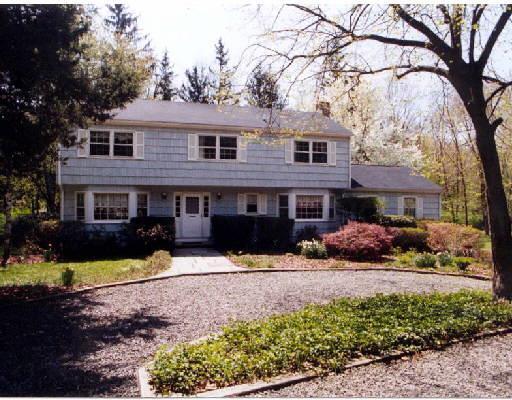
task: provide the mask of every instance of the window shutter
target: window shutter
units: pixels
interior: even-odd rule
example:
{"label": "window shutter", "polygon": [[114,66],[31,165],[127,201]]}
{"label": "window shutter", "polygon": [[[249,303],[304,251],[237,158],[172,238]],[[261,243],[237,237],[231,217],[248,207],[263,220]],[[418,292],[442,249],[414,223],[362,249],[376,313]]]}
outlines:
{"label": "window shutter", "polygon": [[144,159],[144,132],[134,132],[135,140],[134,139],[135,145],[135,153],[134,151],[135,158],[140,159]]}
{"label": "window shutter", "polygon": [[336,142],[334,141],[330,141],[332,142],[328,142],[328,164],[331,166],[336,166]]}
{"label": "window shutter", "polygon": [[237,138],[237,142],[238,150],[237,148],[238,154],[238,161],[241,162],[247,162],[247,154],[248,140],[247,138],[242,136],[238,136]]}
{"label": "window shutter", "polygon": [[94,219],[94,196],[93,192],[89,191],[87,191],[84,196],[85,214],[85,222],[92,222]]}
{"label": "window shutter", "polygon": [[397,198],[398,205],[397,206],[397,214],[399,215],[403,215],[404,213],[404,198],[400,196],[400,197]]}
{"label": "window shutter", "polygon": [[196,134],[188,134],[188,160],[197,160],[198,158],[198,135]]}
{"label": "window shutter", "polygon": [[245,194],[239,193],[238,196],[237,202],[237,206],[238,214],[241,214],[239,215],[245,214],[246,209],[245,204]]}
{"label": "window shutter", "polygon": [[421,197],[417,197],[416,200],[416,218],[421,219],[423,218],[423,198]]}
{"label": "window shutter", "polygon": [[258,214],[262,214],[263,215],[267,214],[267,195],[265,194],[259,194],[258,197]]}
{"label": "window shutter", "polygon": [[291,139],[286,139],[285,144],[285,162],[288,164],[292,164],[293,162],[293,147],[294,141]]}
{"label": "window shutter", "polygon": [[77,157],[87,157],[89,154],[89,131],[84,129],[79,129],[78,132],[78,143],[80,143],[85,139],[84,143],[80,145],[77,145]]}

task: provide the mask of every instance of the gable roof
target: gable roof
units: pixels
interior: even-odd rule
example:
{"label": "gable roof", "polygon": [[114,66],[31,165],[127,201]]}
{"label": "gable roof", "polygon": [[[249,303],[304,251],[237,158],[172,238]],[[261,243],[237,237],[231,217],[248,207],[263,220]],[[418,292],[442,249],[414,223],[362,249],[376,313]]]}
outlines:
{"label": "gable roof", "polygon": [[248,106],[238,106],[177,102],[157,100],[138,99],[128,104],[125,108],[114,110],[114,116],[109,122],[113,124],[117,122],[135,122],[140,125],[144,123],[156,123],[174,125],[190,125],[239,129],[266,129],[269,125],[269,121],[272,120],[272,128],[283,130],[294,130],[302,132],[321,133],[344,137],[351,137],[351,132],[331,119],[326,117],[321,112],[304,112],[289,110],[272,110]]}
{"label": "gable roof", "polygon": [[351,169],[351,188],[362,191],[366,189],[388,191],[400,191],[441,193],[441,187],[415,172],[411,168],[399,166],[389,166],[367,165],[352,164]]}

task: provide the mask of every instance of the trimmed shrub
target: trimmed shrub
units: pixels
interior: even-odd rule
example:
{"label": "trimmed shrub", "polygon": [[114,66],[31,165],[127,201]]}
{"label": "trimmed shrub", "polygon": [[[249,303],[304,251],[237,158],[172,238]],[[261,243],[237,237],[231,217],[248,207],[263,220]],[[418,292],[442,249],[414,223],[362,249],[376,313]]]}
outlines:
{"label": "trimmed shrub", "polygon": [[428,223],[426,225],[429,236],[428,237],[428,244],[431,249],[436,252],[448,252],[457,256],[476,256],[480,247],[482,232],[472,227],[449,223]]}
{"label": "trimmed shrub", "polygon": [[421,268],[435,268],[436,264],[436,259],[435,255],[428,253],[424,253],[417,255],[414,259],[414,263],[416,267]]}
{"label": "trimmed shrub", "polygon": [[262,251],[265,250],[286,250],[290,245],[294,223],[292,219],[276,217],[258,217],[241,215],[233,216],[220,216],[216,215],[211,217],[212,225],[212,234],[215,247],[224,250]]}
{"label": "trimmed shrub", "polygon": [[417,228],[390,228],[390,231],[393,235],[393,247],[397,248],[398,247],[405,251],[412,250],[410,249],[416,250],[420,252],[427,251],[428,249],[427,241],[428,237],[428,232],[424,230]]}
{"label": "trimmed shrub", "polygon": [[448,253],[444,252],[438,254],[438,259],[440,266],[444,267],[449,266],[453,264],[453,257]]}
{"label": "trimmed shrub", "polygon": [[475,261],[473,258],[469,257],[454,257],[453,261],[460,271],[466,271],[469,266]]}
{"label": "trimmed shrub", "polygon": [[417,224],[416,220],[412,217],[408,216],[394,215],[383,215],[379,217],[378,222],[381,225],[385,227],[408,228],[416,228]]}
{"label": "trimmed shrub", "polygon": [[321,242],[314,239],[311,241],[307,241],[305,240],[298,243],[297,246],[300,252],[300,254],[310,259],[324,259],[328,257],[327,251],[325,245]]}
{"label": "trimmed shrub", "polygon": [[294,220],[288,218],[276,217],[255,217],[255,238],[254,242],[255,246],[255,250],[259,251],[264,250],[285,250],[289,248],[291,243],[291,239],[293,232]]}
{"label": "trimmed shrub", "polygon": [[225,216],[215,215],[211,217],[212,235],[215,247],[224,250],[246,250],[254,248],[253,236],[255,221],[254,217],[242,215],[232,216]]}
{"label": "trimmed shrub", "polygon": [[377,259],[384,255],[389,253],[392,247],[393,235],[385,228],[379,225],[354,222],[349,222],[348,224],[335,233],[327,234],[323,236],[323,241],[329,254],[338,255],[351,259],[362,260],[372,260]]}
{"label": "trimmed shrub", "polygon": [[133,217],[128,224],[125,224],[123,231],[124,238],[120,238],[121,241],[125,240],[128,249],[131,253],[138,254],[150,254],[158,250],[171,250],[174,248],[175,236],[175,219],[172,217],[159,217],[150,216],[146,217]]}
{"label": "trimmed shrub", "polygon": [[295,236],[295,242],[298,243],[304,241],[321,240],[321,236],[318,232],[318,229],[316,225],[307,225],[302,228],[303,229],[298,230]]}
{"label": "trimmed shrub", "polygon": [[71,268],[67,267],[62,271],[61,278],[62,284],[67,287],[69,287],[73,285],[74,281],[74,275],[75,271]]}
{"label": "trimmed shrub", "polygon": [[374,197],[346,197],[338,199],[338,203],[339,207],[344,212],[349,214],[349,218],[355,219],[364,222],[377,222],[381,214],[379,213],[380,203],[378,198]]}

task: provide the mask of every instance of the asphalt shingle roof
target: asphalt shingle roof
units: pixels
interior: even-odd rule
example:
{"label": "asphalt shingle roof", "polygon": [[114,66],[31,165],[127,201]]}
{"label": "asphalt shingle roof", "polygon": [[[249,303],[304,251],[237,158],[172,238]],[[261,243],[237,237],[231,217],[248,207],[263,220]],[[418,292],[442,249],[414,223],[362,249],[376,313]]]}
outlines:
{"label": "asphalt shingle roof", "polygon": [[413,191],[441,193],[441,187],[415,172],[411,169],[407,167],[395,166],[388,166],[366,165],[352,164],[351,169],[352,180],[351,185],[352,189],[358,189],[362,190],[365,188],[374,190],[395,191]]}
{"label": "asphalt shingle roof", "polygon": [[270,116],[270,109],[263,109],[255,107],[191,103],[154,100],[138,99],[121,109],[115,110],[113,120],[126,120],[135,121],[215,126],[224,127],[236,127],[258,129],[268,128],[270,119],[272,128],[289,129],[304,132],[309,132],[333,134],[348,138],[352,133],[333,120],[324,116],[319,112],[304,112],[288,110],[273,110]]}

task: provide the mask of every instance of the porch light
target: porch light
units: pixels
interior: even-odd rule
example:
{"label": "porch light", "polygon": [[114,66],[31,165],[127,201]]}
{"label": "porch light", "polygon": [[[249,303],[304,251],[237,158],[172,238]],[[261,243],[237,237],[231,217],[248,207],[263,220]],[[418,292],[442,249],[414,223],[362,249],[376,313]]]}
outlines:
{"label": "porch light", "polygon": [[168,194],[166,192],[162,192],[161,195],[161,199],[163,200],[167,200]]}
{"label": "porch light", "polygon": [[219,200],[223,197],[222,196],[221,192],[217,192],[216,195],[217,200]]}

